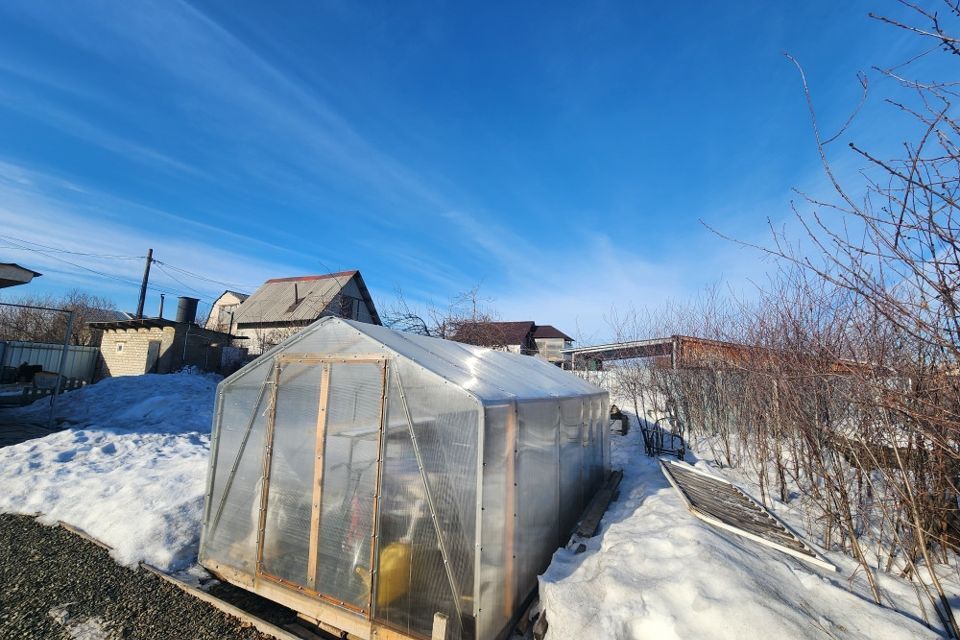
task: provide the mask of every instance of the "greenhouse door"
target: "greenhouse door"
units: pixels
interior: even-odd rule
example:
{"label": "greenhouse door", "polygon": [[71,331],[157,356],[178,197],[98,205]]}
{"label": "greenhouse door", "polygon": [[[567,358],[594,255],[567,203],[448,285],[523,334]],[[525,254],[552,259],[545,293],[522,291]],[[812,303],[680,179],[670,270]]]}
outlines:
{"label": "greenhouse door", "polygon": [[266,477],[259,551],[258,575],[369,616],[371,599],[371,573],[382,426],[385,397],[386,362],[383,358],[334,359],[304,356],[280,356],[278,367],[273,428],[269,429],[265,460]]}

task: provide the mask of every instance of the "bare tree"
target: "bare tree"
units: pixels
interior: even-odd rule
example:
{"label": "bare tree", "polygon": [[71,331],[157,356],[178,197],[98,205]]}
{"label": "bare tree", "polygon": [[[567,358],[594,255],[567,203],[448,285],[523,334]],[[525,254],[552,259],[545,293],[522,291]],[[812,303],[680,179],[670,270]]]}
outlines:
{"label": "bare tree", "polygon": [[[22,296],[5,300],[5,302],[32,307],[44,307],[50,309],[72,310],[74,314],[74,321],[70,339],[72,345],[99,346],[102,332],[89,326],[90,322],[104,321],[116,319],[116,308],[113,302],[108,299],[77,290],[73,290],[63,296]],[[64,339],[67,323],[67,314],[33,308],[0,306],[0,339],[53,343],[61,343]]]}
{"label": "bare tree", "polygon": [[398,290],[394,301],[383,315],[384,324],[391,328],[427,336],[449,339],[455,338],[468,343],[497,348],[504,347],[507,343],[503,328],[497,326],[498,316],[491,306],[492,300],[481,295],[480,284],[453,296],[443,305],[427,304],[424,309],[417,309],[407,300],[402,291]]}

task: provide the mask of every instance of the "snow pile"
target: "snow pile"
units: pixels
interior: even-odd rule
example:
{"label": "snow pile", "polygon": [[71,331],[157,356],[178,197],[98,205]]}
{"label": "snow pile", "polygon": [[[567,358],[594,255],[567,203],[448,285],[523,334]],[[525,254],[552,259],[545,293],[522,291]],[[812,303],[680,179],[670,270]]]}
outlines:
{"label": "snow pile", "polygon": [[[38,520],[49,525],[61,520],[80,528],[113,547],[112,555],[118,562],[131,566],[142,560],[166,570],[176,570],[195,562],[203,505],[211,423],[217,376],[187,373],[110,378],[60,397],[56,414],[74,426],[66,430],[0,450],[0,512],[40,515]],[[17,411],[26,419],[44,419],[49,407],[45,399]]]}
{"label": "snow pile", "polygon": [[[603,520],[600,535],[589,540],[583,555],[559,549],[540,583],[541,602],[549,624],[548,640],[573,637],[632,638],[743,638],[748,637],[885,639],[942,637],[922,623],[912,587],[906,582],[882,575],[882,586],[897,604],[910,609],[903,612],[877,606],[871,601],[869,589],[852,560],[836,553],[825,554],[841,571],[829,572],[707,524],[692,516],[660,470],[656,460],[644,455],[641,434],[635,424],[627,437],[612,435],[613,466],[624,470],[619,499],[611,505]],[[802,533],[796,518],[777,510],[777,514]],[[701,460],[695,465],[711,474],[719,473]]]}

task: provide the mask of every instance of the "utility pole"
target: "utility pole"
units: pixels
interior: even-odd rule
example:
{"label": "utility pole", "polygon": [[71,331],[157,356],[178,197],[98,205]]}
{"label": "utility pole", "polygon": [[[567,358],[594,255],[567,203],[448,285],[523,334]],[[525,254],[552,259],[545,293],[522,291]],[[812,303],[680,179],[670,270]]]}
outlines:
{"label": "utility pole", "polygon": [[136,315],[137,320],[143,318],[143,312],[151,264],[153,260],[152,256],[154,251],[150,248],[147,253],[144,273],[140,291],[140,293]]}

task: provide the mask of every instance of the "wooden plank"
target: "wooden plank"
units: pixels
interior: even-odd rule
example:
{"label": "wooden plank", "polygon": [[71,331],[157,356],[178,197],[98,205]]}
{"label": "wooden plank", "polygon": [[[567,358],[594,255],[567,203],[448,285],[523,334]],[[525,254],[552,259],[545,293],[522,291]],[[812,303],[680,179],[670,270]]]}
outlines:
{"label": "wooden plank", "polygon": [[198,588],[192,586],[174,577],[147,563],[140,563],[141,568],[155,575],[166,582],[199,599],[227,614],[238,619],[243,623],[254,627],[260,632],[281,640],[303,640],[302,638],[271,623],[255,616]]}
{"label": "wooden plank", "polygon": [[535,597],[530,600],[530,602],[523,612],[514,628],[515,634],[525,637],[530,626],[533,611],[539,607],[539,599]]}
{"label": "wooden plank", "polygon": [[[320,633],[324,633],[339,639],[341,635],[341,630],[331,625],[319,620],[313,620],[302,614],[297,614],[301,621],[299,624],[301,628],[313,633],[317,633],[312,629],[319,629]],[[312,628],[308,629],[302,625],[307,624]],[[287,624],[287,628],[291,627]]]}
{"label": "wooden plank", "polygon": [[444,614],[438,612],[434,614],[431,638],[431,640],[448,640],[449,635],[448,632],[448,617]]}
{"label": "wooden plank", "polygon": [[379,420],[377,439],[377,457],[374,484],[369,570],[370,584],[368,596],[369,610],[375,611],[377,593],[379,586],[379,564],[378,557],[379,547],[380,505],[382,486],[382,472],[385,452],[386,440],[384,436],[387,419],[388,383],[388,365],[386,359],[380,363],[380,380],[381,386]]}
{"label": "wooden plank", "polygon": [[82,529],[69,524],[63,521],[58,521],[57,524],[62,528],[108,551],[114,549],[110,545],[92,536]]}
{"label": "wooden plank", "polygon": [[351,612],[302,591],[292,589],[279,583],[260,578],[253,581],[249,575],[242,574],[233,569],[212,562],[208,562],[203,565],[215,576],[225,582],[235,585],[295,611],[303,618],[323,628],[328,627],[346,632],[358,638],[366,640],[372,638],[372,627],[370,621],[360,614]]}
{"label": "wooden plank", "polygon": [[274,365],[274,375],[266,428],[261,487],[260,506],[258,521],[256,558],[256,573],[262,572],[263,550],[267,508],[268,504],[270,471],[272,463],[272,454],[279,385],[281,373],[281,365],[278,359]]}
{"label": "wooden plank", "polygon": [[316,589],[316,573],[318,558],[323,476],[324,472],[324,460],[327,408],[330,384],[330,364],[324,364],[321,374],[317,423],[316,423],[314,472],[310,531],[307,576],[307,586],[311,589]]}
{"label": "wooden plank", "polygon": [[348,363],[380,363],[389,357],[385,354],[360,354],[333,356],[317,354],[284,354],[277,357],[278,361],[283,364],[297,363],[302,364]]}
{"label": "wooden plank", "polygon": [[602,518],[614,496],[616,490],[622,480],[623,474],[621,470],[614,470],[609,476],[603,487],[595,494],[584,513],[583,517],[576,527],[576,535],[583,538],[589,538],[595,535]]}
{"label": "wooden plank", "polygon": [[288,623],[283,627],[299,638],[306,640],[328,640],[328,638],[321,635],[306,627],[298,623]]}

